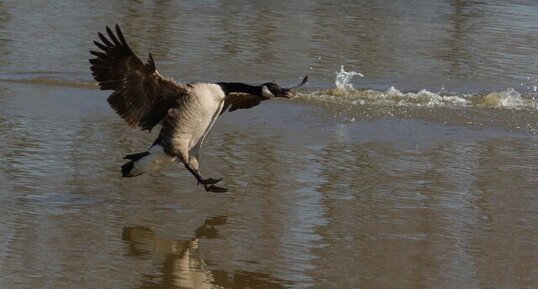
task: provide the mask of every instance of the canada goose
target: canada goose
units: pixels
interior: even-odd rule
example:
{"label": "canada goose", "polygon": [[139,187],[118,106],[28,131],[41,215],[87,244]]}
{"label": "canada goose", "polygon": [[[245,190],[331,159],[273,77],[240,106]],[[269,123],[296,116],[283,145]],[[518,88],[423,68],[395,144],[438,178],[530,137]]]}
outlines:
{"label": "canada goose", "polygon": [[[99,85],[101,90],[111,90],[115,91],[106,99],[112,108],[130,127],[149,131],[160,122],[162,126],[158,137],[147,151],[125,156],[128,161],[121,167],[122,177],[134,177],[146,172],[152,172],[179,159],[207,192],[227,192],[226,188],[215,186],[221,179],[203,178],[199,171],[199,161],[200,149],[204,139],[219,115],[226,111],[248,108],[258,105],[261,101],[276,97],[291,97],[291,88],[282,88],[272,81],[258,86],[232,82],[180,84],[171,79],[162,77],[156,68],[151,52],[146,63],[142,62],[129,47],[117,23],[115,33],[107,26],[108,38],[99,32],[98,36],[102,43],[94,41],[95,45],[103,51],[90,51],[96,58],[90,59],[92,75]],[[306,75],[301,83],[294,88],[301,86],[308,80]]]}

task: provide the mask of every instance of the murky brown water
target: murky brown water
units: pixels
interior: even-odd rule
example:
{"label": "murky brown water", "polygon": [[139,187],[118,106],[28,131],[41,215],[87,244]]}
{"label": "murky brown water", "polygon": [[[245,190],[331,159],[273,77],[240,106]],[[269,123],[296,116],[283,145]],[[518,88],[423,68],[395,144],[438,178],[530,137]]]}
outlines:
{"label": "murky brown water", "polygon": [[[537,6],[532,2],[415,1],[391,6],[382,1],[335,3],[312,1],[307,3],[220,1],[216,2],[128,1],[57,2],[7,1],[0,3],[0,228],[0,288],[534,288],[538,282],[538,142],[535,91],[538,61]],[[163,71],[181,80],[292,81],[308,71],[312,82],[297,100],[269,101],[252,110],[223,114],[206,140],[201,167],[208,176],[223,177],[229,194],[204,193],[181,164],[154,175],[123,180],[118,172],[124,154],[143,150],[156,136],[131,130],[106,106],[106,94],[92,87],[86,58],[96,31],[115,22],[122,24],[133,47],[142,54],[151,49]],[[332,90],[335,73],[342,63],[366,76],[352,81],[363,90],[344,93]],[[445,86],[444,93],[420,92],[424,88]],[[391,86],[411,93],[390,90]]]}

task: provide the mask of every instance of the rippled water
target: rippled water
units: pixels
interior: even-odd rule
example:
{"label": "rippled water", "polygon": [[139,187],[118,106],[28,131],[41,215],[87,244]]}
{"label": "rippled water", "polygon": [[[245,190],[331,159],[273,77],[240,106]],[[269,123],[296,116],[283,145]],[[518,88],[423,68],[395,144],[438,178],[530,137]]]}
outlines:
{"label": "rippled water", "polygon": [[[384,1],[324,2],[200,1],[2,1],[0,5],[0,204],[0,288],[533,288],[538,282],[538,139],[537,135],[538,5],[531,1],[408,1],[388,4]],[[106,106],[107,93],[98,91],[91,79],[87,59],[97,31],[117,22],[121,24],[131,45],[141,56],[151,50],[162,73],[183,81],[197,80],[293,83],[307,72],[311,82],[291,100],[272,100],[250,110],[223,114],[206,140],[201,167],[207,176],[222,177],[230,193],[212,194],[201,191],[181,164],[159,173],[128,179],[119,177],[123,155],[145,149],[156,136],[131,130]]]}

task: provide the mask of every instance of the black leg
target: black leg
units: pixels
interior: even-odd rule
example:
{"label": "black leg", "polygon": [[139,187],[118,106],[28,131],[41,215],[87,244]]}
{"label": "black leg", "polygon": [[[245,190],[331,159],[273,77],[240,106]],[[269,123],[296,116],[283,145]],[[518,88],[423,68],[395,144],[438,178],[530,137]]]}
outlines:
{"label": "black leg", "polygon": [[185,166],[190,173],[197,179],[198,183],[202,185],[206,191],[218,193],[227,192],[226,188],[219,187],[214,185],[215,184],[222,180],[223,179],[212,179],[214,178],[203,179],[199,172],[193,168],[190,164],[186,163],[184,163]]}
{"label": "black leg", "polygon": [[203,179],[199,173],[191,167],[191,165],[187,163],[184,163],[185,166],[187,170],[193,174],[193,176],[197,179],[198,183],[198,184],[202,183]]}

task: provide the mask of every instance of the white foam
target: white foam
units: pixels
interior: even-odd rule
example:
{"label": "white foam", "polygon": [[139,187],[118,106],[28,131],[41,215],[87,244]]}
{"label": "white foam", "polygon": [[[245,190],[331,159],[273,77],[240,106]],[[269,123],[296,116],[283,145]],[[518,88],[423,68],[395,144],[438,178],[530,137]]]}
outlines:
{"label": "white foam", "polygon": [[301,98],[305,98],[317,101],[330,102],[360,106],[368,105],[373,106],[423,107],[433,108],[438,107],[458,108],[475,107],[493,107],[505,109],[525,109],[538,110],[538,100],[536,92],[538,88],[534,79],[532,82],[533,86],[522,93],[512,88],[507,89],[499,92],[483,93],[456,94],[447,92],[443,86],[438,93],[423,89],[417,92],[403,92],[391,85],[386,91],[372,90],[356,90],[351,83],[352,77],[357,76],[364,77],[361,73],[354,71],[345,71],[343,64],[338,72],[336,72],[335,84],[335,88],[302,93],[297,94]]}
{"label": "white foam", "polygon": [[499,92],[498,94],[500,98],[500,100],[498,106],[503,107],[511,107],[513,108],[523,106],[524,102],[519,92],[512,88],[508,88],[507,90]]}
{"label": "white foam", "polygon": [[519,92],[511,88],[499,92],[483,93],[459,94],[445,94],[433,92],[425,89],[415,92],[403,92],[394,87],[391,87],[385,91],[371,90],[352,90],[348,87],[345,91],[338,89],[331,89],[321,90],[298,94],[299,97],[309,99],[316,101],[329,102],[359,106],[369,105],[374,106],[420,107],[429,107],[433,108],[438,107],[458,108],[475,107],[493,107],[502,109],[517,110],[521,109],[532,110],[538,110],[538,99],[532,95],[524,96]]}
{"label": "white foam", "polygon": [[354,90],[353,86],[351,83],[352,77],[357,76],[364,77],[364,75],[360,73],[355,71],[351,71],[347,72],[344,69],[344,65],[341,65],[340,71],[336,73],[335,85],[337,89],[342,90]]}

